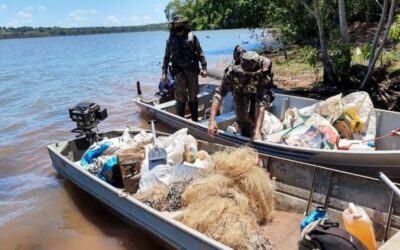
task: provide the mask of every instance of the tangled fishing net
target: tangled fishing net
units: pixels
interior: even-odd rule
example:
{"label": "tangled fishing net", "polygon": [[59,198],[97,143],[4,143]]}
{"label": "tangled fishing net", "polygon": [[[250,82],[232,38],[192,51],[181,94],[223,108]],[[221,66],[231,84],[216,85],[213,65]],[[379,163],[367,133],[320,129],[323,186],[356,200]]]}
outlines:
{"label": "tangled fishing net", "polygon": [[164,205],[162,209],[164,211],[175,211],[181,208],[182,208],[183,203],[182,199],[182,195],[185,190],[186,186],[190,183],[191,180],[181,179],[183,180],[176,180],[174,181],[169,185],[168,186],[166,195]]}
{"label": "tangled fishing net", "polygon": [[212,157],[213,166],[211,172],[219,173],[233,180],[235,187],[246,195],[249,199],[251,208],[256,215],[259,222],[264,222],[271,219],[274,206],[274,200],[273,196],[274,192],[274,185],[265,170],[257,165],[258,157],[257,152],[250,148],[243,148],[239,149],[229,150],[215,153]]}
{"label": "tangled fishing net", "polygon": [[251,211],[248,204],[247,198],[239,193],[236,193],[236,197],[230,198],[225,198],[217,196],[212,196],[202,202],[200,201],[189,205],[177,219],[183,223],[205,234],[210,237],[223,243],[235,249],[273,249],[273,248],[269,241],[263,235],[262,230],[258,224],[254,214]]}
{"label": "tangled fishing net", "polygon": [[233,186],[233,181],[227,177],[219,174],[215,174],[209,176],[206,178],[197,179],[187,187],[185,191],[182,195],[183,200],[185,204],[189,204],[202,201],[206,199],[210,196],[219,196],[224,197],[228,189]]}
{"label": "tangled fishing net", "polygon": [[273,248],[269,241],[263,236],[261,226],[258,224],[271,219],[274,206],[274,186],[267,173],[261,167],[257,166],[258,156],[254,150],[247,148],[235,149],[215,153],[212,157],[212,166],[207,170],[204,178],[196,180],[187,187],[182,195],[183,203],[187,206],[182,213],[177,219],[183,223],[235,249],[271,249]]}
{"label": "tangled fishing net", "polygon": [[163,185],[157,185],[146,191],[146,192],[134,194],[133,196],[140,201],[151,206],[153,208],[159,211],[163,208],[165,201],[165,200],[167,193],[167,189],[168,188]]}
{"label": "tangled fishing net", "polygon": [[[176,219],[188,226],[235,249],[274,249],[264,234],[260,224],[271,219],[274,208],[274,185],[265,170],[257,165],[258,157],[257,152],[249,148],[241,148],[218,152],[211,156],[211,165],[201,173],[201,177],[193,181],[183,180],[173,181],[168,187],[162,186],[157,186],[145,193],[134,195],[140,200],[149,202],[156,209],[170,212],[182,209]],[[200,157],[208,160],[210,156],[206,152],[199,151]]]}

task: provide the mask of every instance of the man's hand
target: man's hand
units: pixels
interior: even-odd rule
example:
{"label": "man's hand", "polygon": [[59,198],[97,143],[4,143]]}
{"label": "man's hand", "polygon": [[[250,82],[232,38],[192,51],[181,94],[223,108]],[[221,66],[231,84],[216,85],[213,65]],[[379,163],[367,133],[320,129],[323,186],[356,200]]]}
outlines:
{"label": "man's hand", "polygon": [[262,138],[261,131],[257,130],[254,132],[254,135],[252,139],[253,141],[256,140],[262,140]]}
{"label": "man's hand", "polygon": [[161,80],[164,82],[168,81],[167,80],[167,75],[166,74],[162,74]]}
{"label": "man's hand", "polygon": [[207,77],[208,73],[207,74],[207,70],[202,70],[201,69],[200,74],[203,78]]}
{"label": "man's hand", "polygon": [[211,121],[210,119],[208,126],[208,133],[211,138],[215,138],[213,137],[218,134],[218,130],[217,123],[215,121]]}

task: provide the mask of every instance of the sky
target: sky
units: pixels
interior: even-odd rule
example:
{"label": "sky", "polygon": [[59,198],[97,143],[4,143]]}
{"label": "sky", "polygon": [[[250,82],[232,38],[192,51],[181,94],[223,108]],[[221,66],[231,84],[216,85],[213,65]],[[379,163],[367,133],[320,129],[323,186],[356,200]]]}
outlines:
{"label": "sky", "polygon": [[50,27],[54,26],[67,27],[81,27],[104,26],[127,26],[166,22],[164,11],[165,7],[169,1],[167,0],[0,0],[0,26],[13,27],[27,26],[40,27]]}

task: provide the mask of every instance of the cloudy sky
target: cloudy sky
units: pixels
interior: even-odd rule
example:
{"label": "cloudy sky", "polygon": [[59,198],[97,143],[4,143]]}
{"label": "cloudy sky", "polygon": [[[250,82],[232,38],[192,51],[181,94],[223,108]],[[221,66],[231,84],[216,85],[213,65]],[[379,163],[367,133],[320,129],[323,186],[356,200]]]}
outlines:
{"label": "cloudy sky", "polygon": [[118,26],[137,25],[166,22],[166,19],[163,11],[169,0],[0,0],[0,26],[12,27],[29,26],[40,27],[38,26],[49,27],[55,26],[68,27],[108,26]]}

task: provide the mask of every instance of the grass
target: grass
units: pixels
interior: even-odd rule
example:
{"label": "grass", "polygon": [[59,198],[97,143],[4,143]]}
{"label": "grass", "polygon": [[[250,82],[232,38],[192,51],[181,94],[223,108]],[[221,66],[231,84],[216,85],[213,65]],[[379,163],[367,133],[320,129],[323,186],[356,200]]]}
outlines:
{"label": "grass", "polygon": [[322,79],[322,65],[317,65],[316,69],[301,59],[298,48],[293,50],[289,51],[287,61],[282,55],[269,57],[273,60],[273,68],[275,84],[277,84],[279,87],[288,89],[291,88],[304,88],[312,86],[315,82]]}
{"label": "grass", "polygon": [[[321,61],[318,63],[316,69],[315,69],[310,65],[301,57],[299,48],[295,48],[288,51],[288,58],[286,61],[282,52],[278,54],[269,54],[266,56],[273,61],[274,83],[279,87],[284,89],[303,88],[309,88],[315,86],[316,82],[321,81],[323,76],[323,69]],[[393,45],[385,49],[381,56],[376,63],[376,67],[380,67],[382,65],[386,65],[389,71],[398,70],[400,69],[400,42],[399,44]],[[352,64],[357,64],[368,65],[368,54],[366,60],[360,52],[362,45],[359,46],[354,46],[351,48],[352,56]]]}
{"label": "grass", "polygon": [[[387,65],[390,70],[400,69],[400,44],[396,44],[384,50],[381,54],[376,63],[376,67],[379,67],[383,65]],[[356,64],[368,65],[368,58],[365,59],[362,54],[357,53],[357,51],[361,47],[353,47],[352,50],[352,63],[354,64],[358,63]]]}

